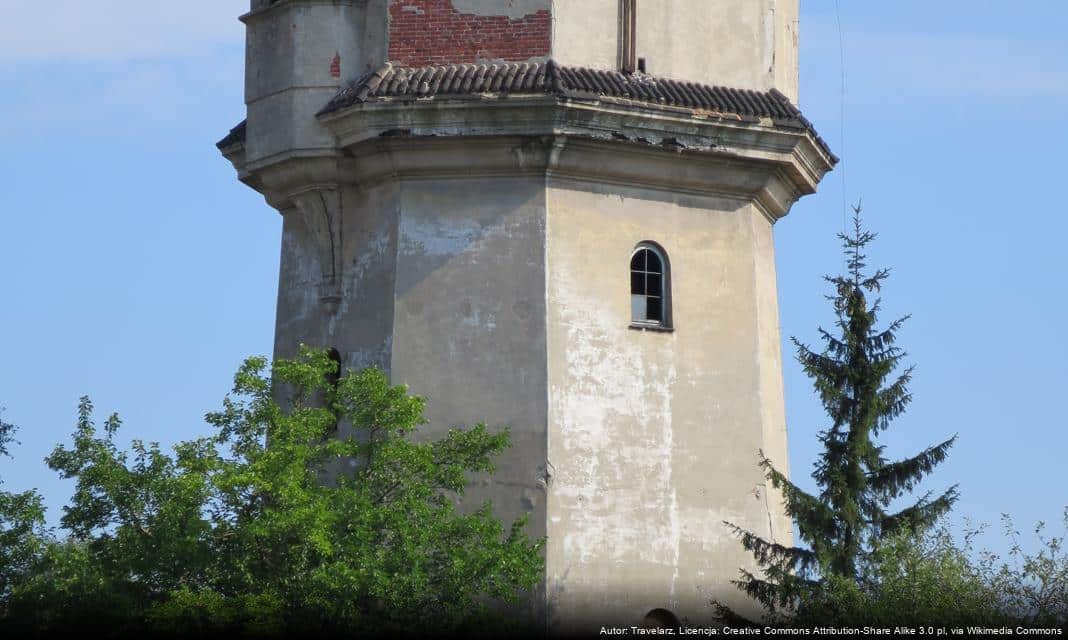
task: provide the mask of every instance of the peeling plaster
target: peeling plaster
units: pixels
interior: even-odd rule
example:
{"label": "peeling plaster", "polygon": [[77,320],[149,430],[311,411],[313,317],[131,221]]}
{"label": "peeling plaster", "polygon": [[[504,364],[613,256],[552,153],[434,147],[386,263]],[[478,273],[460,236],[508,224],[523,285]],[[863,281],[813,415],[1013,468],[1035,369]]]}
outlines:
{"label": "peeling plaster", "polygon": [[480,224],[467,220],[449,220],[447,223],[430,218],[414,218],[406,216],[402,218],[400,233],[400,250],[403,255],[416,255],[423,254],[434,257],[446,257],[464,253],[483,234],[483,228]]}
{"label": "peeling plaster", "polygon": [[[723,522],[732,522],[763,535],[774,500],[754,499],[752,491],[760,470],[739,460],[742,449],[754,452],[764,445],[756,388],[765,362],[758,366],[753,321],[758,277],[753,272],[753,253],[770,250],[748,233],[762,215],[755,207],[740,207],[731,198],[684,198],[661,191],[589,186],[560,179],[549,195],[547,281],[550,384],[550,456],[557,472],[548,499],[547,585],[552,620],[577,620],[590,611],[608,612],[625,619],[661,605],[697,621],[711,596],[738,606],[730,583],[740,567],[755,568]],[[626,268],[631,247],[643,240],[659,241],[671,258],[676,332],[651,333],[630,331]]]}
{"label": "peeling plaster", "polygon": [[388,232],[383,231],[375,234],[364,244],[365,250],[354,260],[351,268],[349,277],[353,282],[353,286],[364,278],[369,269],[384,257],[389,247],[391,236]]}
{"label": "peeling plaster", "polygon": [[358,371],[371,366],[388,367],[389,360],[389,356],[392,350],[392,336],[386,336],[378,347],[359,349],[351,352],[346,355],[345,362],[345,367]]}
{"label": "peeling plaster", "polygon": [[470,300],[465,300],[461,306],[462,317],[460,322],[465,326],[477,329],[483,329],[491,331],[497,328],[496,316],[492,313],[488,312],[476,305],[472,305]]}
{"label": "peeling plaster", "polygon": [[[756,485],[741,451],[762,442],[769,452],[785,452],[772,234],[761,217],[758,238],[736,234],[739,207],[700,195],[727,185],[723,193],[746,194],[775,150],[742,131],[717,138],[697,134],[729,130],[695,122],[723,115],[693,111],[693,126],[682,127],[679,115],[663,116],[606,100],[586,124],[559,121],[551,134],[621,141],[639,147],[735,154],[729,176],[715,181],[692,178],[676,154],[651,154],[673,159],[630,177],[607,169],[619,158],[586,140],[552,156],[550,169],[573,157],[581,171],[546,173],[543,142],[519,142],[505,160],[484,160],[498,145],[467,145],[462,136],[542,136],[540,110],[492,113],[476,102],[426,118],[418,105],[402,108],[397,122],[369,110],[362,131],[388,131],[399,137],[459,136],[443,163],[433,145],[407,150],[403,140],[381,140],[369,167],[411,157],[416,171],[371,176],[391,185],[380,193],[361,185],[345,191],[341,250],[342,298],[333,312],[324,305],[315,288],[323,271],[312,230],[285,221],[276,346],[281,356],[301,341],[336,340],[349,368],[381,363],[431,397],[432,429],[485,417],[516,426],[516,446],[495,481],[483,480],[471,495],[489,499],[510,516],[532,510],[531,526],[548,532],[546,579],[550,619],[605,602],[597,594],[621,592],[627,608],[677,605],[697,617],[711,595],[727,589],[745,555],[722,524],[724,520],[789,537],[779,495]],[[326,3],[302,13],[302,27],[275,45],[276,33],[289,33],[288,21],[253,33],[249,57],[253,80],[244,167],[260,167],[277,152],[310,149],[335,151],[335,139],[313,116],[333,94],[332,58],[349,70],[378,67],[388,56],[388,1],[343,10]],[[646,3],[638,42],[652,74],[762,90],[779,77],[796,78],[796,0],[726,0],[710,12],[707,0]],[[430,5],[465,13],[471,24],[508,23],[549,9],[551,55],[563,64],[615,68],[618,0],[444,0],[431,3],[398,3],[406,13]],[[675,305],[677,333],[654,335],[627,330],[624,291],[617,304],[614,276],[591,287],[588,277],[615,254],[622,227],[638,241],[673,236],[680,282],[702,280]],[[583,185],[556,191],[547,185],[570,175]],[[549,216],[566,229],[550,249]],[[760,253],[754,267],[742,272],[736,263]],[[748,348],[756,314],[757,351]],[[492,389],[483,398],[469,388]],[[470,186],[456,181],[477,176]]]}
{"label": "peeling plaster", "polygon": [[[614,563],[632,559],[634,551],[642,561],[678,567],[680,530],[672,471],[673,441],[672,426],[672,389],[677,377],[674,361],[663,368],[647,361],[634,341],[619,338],[620,328],[612,315],[590,301],[572,279],[583,272],[579,265],[556,264],[552,271],[556,275],[554,302],[568,329],[568,350],[563,354],[569,387],[551,389],[552,414],[561,420],[554,432],[569,461],[567,468],[560,467],[553,492],[569,504],[570,527],[563,535],[564,555],[582,564],[606,553]],[[617,429],[632,429],[636,422],[645,431],[620,433]]]}

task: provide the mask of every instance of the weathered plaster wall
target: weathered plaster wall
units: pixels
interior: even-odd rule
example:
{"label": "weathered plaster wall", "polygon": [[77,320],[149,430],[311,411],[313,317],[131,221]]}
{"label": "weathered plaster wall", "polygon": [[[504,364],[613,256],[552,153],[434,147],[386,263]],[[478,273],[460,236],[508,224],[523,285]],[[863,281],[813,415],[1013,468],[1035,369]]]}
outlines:
{"label": "weathered plaster wall", "polygon": [[491,498],[506,523],[525,513],[532,514],[528,531],[533,537],[544,535],[544,484],[546,410],[544,272],[544,181],[532,178],[470,179],[446,180],[404,180],[401,189],[401,213],[398,238],[392,366],[392,381],[410,385],[411,391],[427,398],[429,424],[423,430],[429,436],[442,436],[449,428],[486,421],[491,428],[510,427],[513,446],[500,459],[493,481],[481,477],[463,501],[473,507]]}
{"label": "weathered plaster wall", "polygon": [[[797,0],[637,0],[637,57],[645,58],[649,74],[716,85],[764,90],[776,87],[796,101],[797,87]],[[553,57],[563,64],[615,69],[619,63],[619,0],[553,0]]]}
{"label": "weathered plaster wall", "polygon": [[[764,216],[751,216],[754,257],[754,289],[756,306],[754,319],[756,323],[759,372],[760,418],[763,429],[763,452],[773,463],[776,469],[789,476],[788,444],[783,387],[780,320],[779,316],[773,227]],[[766,482],[764,490],[770,515],[771,537],[781,544],[791,545],[793,523],[786,513],[781,492]]]}
{"label": "weathered plaster wall", "polygon": [[[275,358],[294,356],[300,343],[338,348],[345,367],[356,369],[374,365],[385,369],[395,384],[408,384],[412,393],[426,396],[428,421],[416,437],[441,438],[450,428],[486,422],[492,430],[509,427],[513,446],[499,458],[497,474],[477,477],[462,500],[463,508],[472,510],[489,500],[506,525],[525,513],[531,517],[526,531],[534,539],[545,535],[547,389],[545,340],[544,181],[543,177],[434,180],[386,179],[367,187],[345,187],[342,196],[342,298],[335,308],[319,299],[321,276],[320,249],[297,208],[285,211],[276,331]],[[544,596],[540,587],[525,605],[533,619],[543,619]],[[341,437],[349,435],[348,426],[341,424]]]}
{"label": "weathered plaster wall", "polygon": [[[564,632],[588,624],[633,624],[654,608],[666,608],[693,623],[708,621],[712,598],[748,607],[730,581],[753,562],[722,522],[726,520],[787,543],[791,532],[778,495],[768,493],[756,459],[760,449],[787,471],[772,225],[748,197],[701,196],[605,181],[541,174],[517,159],[513,169],[493,176],[462,171],[380,177],[342,188],[342,292],[336,308],[320,299],[322,245],[306,225],[308,208],[285,210],[276,356],[292,355],[300,342],[337,347],[349,368],[377,364],[429,401],[424,437],[440,437],[450,428],[488,420],[491,427],[511,426],[513,446],[500,460],[497,476],[478,479],[462,502],[471,509],[490,499],[505,522],[529,513],[529,534],[548,537],[545,584],[527,601],[533,615]],[[673,333],[630,330],[628,264],[634,245],[649,239],[665,248],[671,267]],[[375,143],[379,153],[391,153],[393,166],[415,168],[435,146],[413,142],[412,155]],[[368,158],[358,154],[352,167],[367,166]],[[495,149],[476,145],[472,153]]]}
{"label": "weathered plaster wall", "polygon": [[562,64],[601,69],[619,69],[620,25],[619,0],[553,0],[552,19],[552,57]]}
{"label": "weathered plaster wall", "polygon": [[[765,445],[766,422],[781,415],[781,407],[764,407],[782,401],[776,354],[764,341],[778,325],[758,316],[767,311],[768,260],[764,256],[767,222],[754,206],[730,199],[689,196],[620,187],[596,187],[556,181],[547,195],[548,225],[549,458],[553,474],[548,505],[547,587],[552,624],[603,621],[608,613],[621,624],[638,623],[648,611],[662,606],[695,623],[711,615],[707,602],[714,597],[741,605],[740,593],[729,583],[751,560],[721,522],[729,520],[766,536],[770,520],[756,453]],[[630,329],[628,259],[636,243],[652,239],[666,249],[672,270],[674,333],[643,332]]]}
{"label": "weathered plaster wall", "polygon": [[315,120],[315,115],[338,91],[342,83],[382,64],[385,59],[385,0],[369,0],[365,2],[346,0],[331,3],[290,1],[266,6],[252,5],[254,10],[242,17],[246,25],[246,64],[245,99],[248,109],[247,161],[251,163],[290,151],[333,147],[333,137]]}
{"label": "weathered plaster wall", "polygon": [[800,29],[799,0],[768,0],[774,2],[775,34],[774,67],[774,86],[788,96],[795,105],[799,103],[799,51]]}
{"label": "weathered plaster wall", "polygon": [[396,64],[411,66],[471,63],[482,61],[520,62],[548,56],[550,46],[550,0],[391,0],[389,7],[389,40],[388,59]]}
{"label": "weathered plaster wall", "polygon": [[[575,105],[557,115],[578,134],[543,128],[544,105],[524,111],[487,111],[478,105],[437,105],[440,126],[416,105],[360,111],[358,118],[395,117],[398,129],[422,128],[410,138],[337,141],[314,116],[342,84],[390,58],[408,65],[554,55],[563,64],[611,68],[618,64],[618,0],[285,0],[248,14],[248,129],[239,169],[284,215],[275,356],[292,356],[300,342],[336,347],[349,368],[377,365],[428,400],[426,438],[481,421],[512,428],[512,444],[492,480],[479,479],[462,502],[469,509],[489,499],[506,522],[529,513],[531,536],[548,535],[546,584],[531,601],[559,629],[584,622],[635,624],[651,609],[664,607],[696,624],[711,615],[710,598],[742,605],[740,593],[728,582],[752,561],[722,523],[726,520],[788,542],[791,524],[756,466],[760,448],[785,472],[787,468],[772,227],[755,200],[782,214],[799,194],[811,192],[823,171],[807,182],[795,157],[768,143],[772,132],[724,125],[725,147],[676,154],[642,145],[605,144],[582,137],[585,125],[600,138],[618,130],[688,132],[693,122],[637,109],[614,120],[622,106]],[[796,0],[638,0],[638,50],[651,74],[761,90],[774,86],[796,98]],[[672,267],[674,333],[629,330],[628,256],[643,239],[665,247]],[[322,209],[340,213],[338,244],[315,227],[318,192],[325,194]],[[323,248],[340,250],[335,271]],[[731,197],[686,195],[712,191],[739,194]],[[523,138],[494,138],[494,128]]]}
{"label": "weathered plaster wall", "polygon": [[358,370],[370,366],[377,366],[389,372],[393,324],[393,294],[399,203],[397,183],[384,182],[365,189],[346,187],[342,193],[342,299],[338,305],[329,305],[320,300],[321,264],[318,247],[309,229],[296,208],[283,212],[283,230],[276,328],[275,357],[290,357],[296,354],[299,344],[334,347],[342,354],[344,366]]}

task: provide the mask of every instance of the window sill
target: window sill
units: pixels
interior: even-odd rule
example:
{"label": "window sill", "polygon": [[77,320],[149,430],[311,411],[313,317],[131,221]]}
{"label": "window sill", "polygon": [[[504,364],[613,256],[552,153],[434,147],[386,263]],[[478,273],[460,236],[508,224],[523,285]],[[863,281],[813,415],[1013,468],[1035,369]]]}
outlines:
{"label": "window sill", "polygon": [[670,326],[666,326],[653,324],[645,324],[633,322],[629,325],[629,329],[643,332],[648,331],[662,333],[670,333],[674,332],[674,328]]}

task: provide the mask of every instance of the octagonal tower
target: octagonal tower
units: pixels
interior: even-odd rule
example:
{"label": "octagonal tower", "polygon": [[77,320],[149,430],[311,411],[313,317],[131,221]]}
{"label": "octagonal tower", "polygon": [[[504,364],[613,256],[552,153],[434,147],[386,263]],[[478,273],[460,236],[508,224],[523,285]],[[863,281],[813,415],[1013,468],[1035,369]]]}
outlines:
{"label": "octagonal tower", "polygon": [[758,449],[788,468],[772,228],[800,196],[811,193],[837,160],[797,109],[797,0],[252,0],[247,25],[246,119],[218,144],[244,181],[284,218],[274,356],[293,356],[300,342],[337,348],[348,368],[378,366],[428,400],[428,435],[480,421],[512,427],[513,443],[494,477],[471,487],[469,505],[492,499],[505,522],[529,513],[532,536],[547,536],[544,581],[528,601],[529,615],[551,632],[638,624],[653,611],[695,624],[710,620],[712,598],[747,607],[730,581],[753,563],[722,522],[730,521],[787,545],[792,525],[756,466]]}

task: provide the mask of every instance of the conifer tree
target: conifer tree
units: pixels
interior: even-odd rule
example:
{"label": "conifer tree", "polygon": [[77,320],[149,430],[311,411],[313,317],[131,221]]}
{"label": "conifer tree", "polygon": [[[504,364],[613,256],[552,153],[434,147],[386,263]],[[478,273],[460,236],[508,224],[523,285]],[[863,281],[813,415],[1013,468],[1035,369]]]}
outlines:
{"label": "conifer tree", "polygon": [[[793,337],[798,360],[813,384],[829,419],[829,427],[818,435],[823,447],[812,474],[820,490],[817,496],[808,493],[789,480],[760,452],[760,463],[769,482],[783,494],[786,512],[795,521],[803,547],[786,547],[728,523],[762,568],[762,576],[743,569],[736,585],[772,613],[793,609],[807,590],[820,588],[827,578],[862,583],[865,566],[882,541],[903,531],[922,532],[949,510],[959,495],[955,485],[934,499],[928,491],[903,510],[887,512],[894,500],[907,494],[944,459],[957,436],[930,447],[910,458],[889,462],[876,440],[907,407],[911,399],[908,387],[914,367],[910,366],[893,376],[907,354],[895,344],[897,333],[909,316],[896,319],[883,329],[877,328],[882,282],[890,275],[887,268],[868,273],[865,250],[877,235],[863,229],[860,205],[854,210],[852,234],[839,234],[846,260],[845,275],[824,277],[833,287],[834,295],[828,296],[836,315],[835,331],[818,330],[824,348],[819,353]],[[723,615],[733,615],[721,606]]]}

